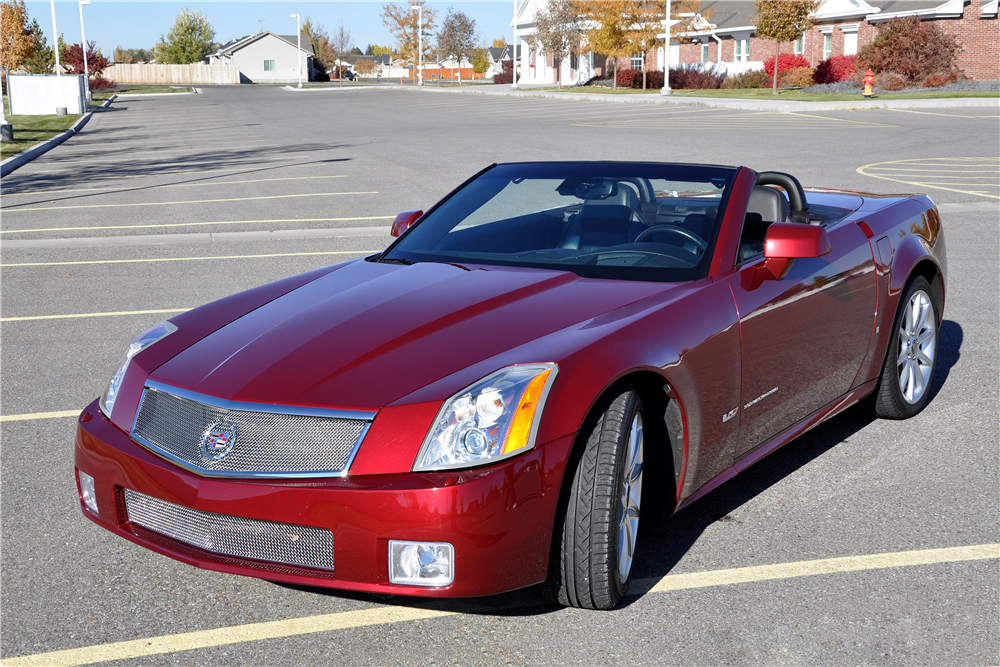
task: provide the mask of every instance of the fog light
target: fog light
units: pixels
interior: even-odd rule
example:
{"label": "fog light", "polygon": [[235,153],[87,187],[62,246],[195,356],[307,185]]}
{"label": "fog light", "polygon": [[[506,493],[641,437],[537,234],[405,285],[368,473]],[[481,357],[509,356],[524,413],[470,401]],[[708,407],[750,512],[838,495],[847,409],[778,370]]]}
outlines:
{"label": "fog light", "polygon": [[85,505],[89,509],[95,514],[99,514],[96,496],[94,478],[81,471],[77,470],[78,474],[81,493],[81,497]]}
{"label": "fog light", "polygon": [[416,542],[389,540],[389,570],[391,583],[433,587],[450,585],[454,579],[454,550],[452,545],[447,543]]}

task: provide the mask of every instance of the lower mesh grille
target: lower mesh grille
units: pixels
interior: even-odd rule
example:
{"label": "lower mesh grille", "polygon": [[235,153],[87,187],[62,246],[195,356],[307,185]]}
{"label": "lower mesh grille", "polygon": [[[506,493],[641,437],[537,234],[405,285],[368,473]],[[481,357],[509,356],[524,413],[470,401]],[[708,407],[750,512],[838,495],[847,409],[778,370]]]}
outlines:
{"label": "lower mesh grille", "polygon": [[171,503],[128,489],[123,489],[128,520],[132,523],[175,540],[212,553],[258,560],[334,571],[334,537],[330,530],[199,511]]}

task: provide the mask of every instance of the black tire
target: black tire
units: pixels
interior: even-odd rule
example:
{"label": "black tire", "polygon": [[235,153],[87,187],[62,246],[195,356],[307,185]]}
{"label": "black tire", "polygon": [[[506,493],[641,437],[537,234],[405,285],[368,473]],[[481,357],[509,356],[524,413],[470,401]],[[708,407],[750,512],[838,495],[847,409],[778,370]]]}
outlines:
{"label": "black tire", "polygon": [[[865,402],[870,412],[879,418],[888,419],[906,419],[919,413],[925,406],[929,398],[936,368],[938,345],[937,331],[940,322],[937,302],[929,282],[922,276],[914,276],[910,280],[901,295],[898,310],[893,322],[893,330],[881,373],[875,389]],[[905,351],[906,339],[901,341],[902,329],[906,320],[908,307],[912,300],[921,292],[925,295],[929,303],[930,311],[927,315],[927,322],[932,325],[932,335],[929,374],[922,381],[924,388],[916,400],[909,400],[904,392],[913,390],[902,387],[900,380],[901,371],[897,361]]]}
{"label": "black tire", "polygon": [[[634,486],[627,487],[623,471],[628,464],[630,435],[633,422],[637,416],[640,429],[646,423],[641,397],[633,387],[625,386],[613,394],[607,407],[594,421],[572,479],[565,516],[562,526],[559,548],[554,551],[549,583],[550,596],[561,604],[575,607],[606,610],[616,607],[625,596],[631,579],[631,562],[624,578],[619,567],[619,533],[622,520],[622,497],[627,488],[636,488],[635,494],[641,495],[642,436],[640,430],[638,472]],[[634,536],[637,526],[639,503],[633,507],[635,522],[630,534]]]}

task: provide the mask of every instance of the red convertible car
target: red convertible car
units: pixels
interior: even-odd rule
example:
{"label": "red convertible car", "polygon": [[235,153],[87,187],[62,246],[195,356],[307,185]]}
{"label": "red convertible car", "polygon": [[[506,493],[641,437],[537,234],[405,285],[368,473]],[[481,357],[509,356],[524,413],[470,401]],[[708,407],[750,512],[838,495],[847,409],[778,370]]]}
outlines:
{"label": "red convertible car", "polygon": [[946,283],[945,242],[936,206],[924,195],[880,195],[804,188],[791,175],[727,166],[622,162],[554,163],[495,164],[472,177],[427,212],[407,211],[392,226],[397,239],[383,252],[268,284],[189,311],[144,332],[131,342],[104,395],[79,416],[75,453],[76,479],[85,516],[126,540],[197,567],[293,583],[375,593],[441,597],[483,596],[540,583],[562,604],[606,610],[618,604],[628,590],[641,517],[675,512],[798,436],[859,401],[883,418],[907,418],[922,410],[931,392]]}

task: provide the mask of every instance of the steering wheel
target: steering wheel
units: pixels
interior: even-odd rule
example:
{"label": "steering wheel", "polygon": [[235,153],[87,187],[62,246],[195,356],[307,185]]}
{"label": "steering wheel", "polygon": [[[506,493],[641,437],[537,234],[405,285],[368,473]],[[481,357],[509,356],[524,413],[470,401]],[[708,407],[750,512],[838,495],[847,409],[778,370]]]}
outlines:
{"label": "steering wheel", "polygon": [[642,231],[635,239],[632,243],[637,243],[651,236],[661,233],[671,233],[679,235],[694,243],[703,254],[707,249],[707,244],[701,237],[687,229],[676,225],[668,224],[663,224],[654,226]]}

